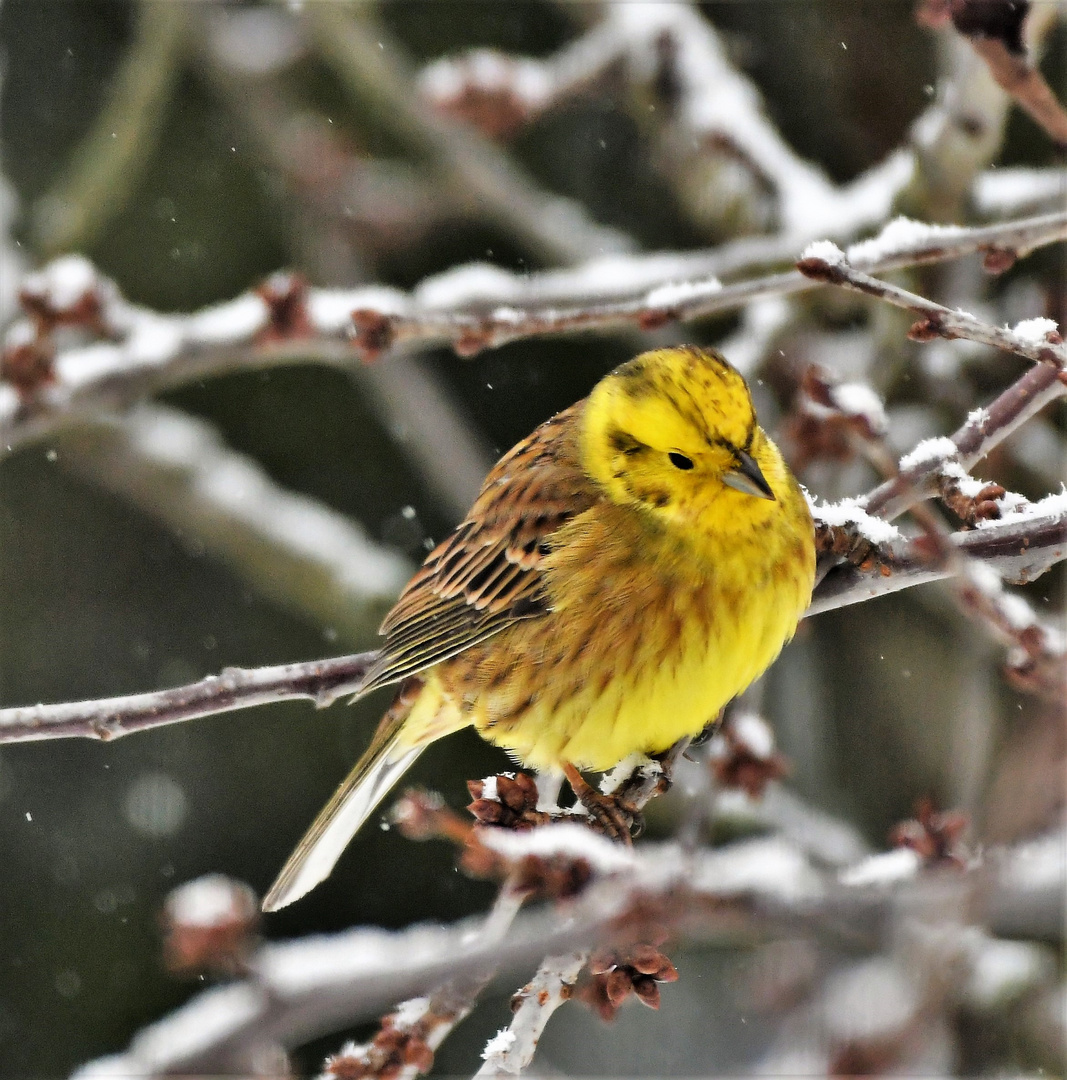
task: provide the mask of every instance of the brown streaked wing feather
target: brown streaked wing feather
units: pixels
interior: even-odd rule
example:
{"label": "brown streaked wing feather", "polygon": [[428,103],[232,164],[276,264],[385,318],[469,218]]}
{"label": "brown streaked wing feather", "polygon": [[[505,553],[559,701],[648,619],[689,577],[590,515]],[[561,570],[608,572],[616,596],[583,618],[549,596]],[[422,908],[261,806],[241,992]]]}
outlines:
{"label": "brown streaked wing feather", "polygon": [[521,619],[542,616],[548,609],[539,567],[544,557],[543,542],[571,517],[589,508],[599,496],[578,463],[577,424],[583,401],[551,418],[504,456],[490,472],[467,518],[428,556],[380,627],[385,639],[381,657],[366,674],[360,693],[398,680],[454,656]]}

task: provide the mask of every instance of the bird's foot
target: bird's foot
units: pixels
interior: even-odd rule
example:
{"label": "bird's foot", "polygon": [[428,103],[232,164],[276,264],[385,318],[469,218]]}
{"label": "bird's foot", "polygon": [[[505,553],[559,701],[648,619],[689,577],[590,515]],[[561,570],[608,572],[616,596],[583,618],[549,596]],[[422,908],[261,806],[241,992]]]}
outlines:
{"label": "bird's foot", "polygon": [[604,833],[628,846],[632,846],[632,830],[635,826],[640,830],[643,826],[643,819],[637,808],[613,795],[605,795],[595,790],[581,775],[575,766],[568,763],[562,769],[577,799]]}

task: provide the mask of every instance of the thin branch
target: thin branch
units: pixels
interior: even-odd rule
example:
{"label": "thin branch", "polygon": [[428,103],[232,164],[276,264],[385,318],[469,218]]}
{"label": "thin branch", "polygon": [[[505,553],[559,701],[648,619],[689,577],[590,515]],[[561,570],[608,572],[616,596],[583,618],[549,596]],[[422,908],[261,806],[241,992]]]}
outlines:
{"label": "thin branch", "polygon": [[7,742],[76,737],[109,741],[135,732],[232,710],[296,698],[308,698],[321,709],[354,690],[378,654],[371,652],[333,658],[253,669],[227,668],[220,673],[183,686],[165,690],[59,705],[38,705],[0,710],[0,742]]}
{"label": "thin branch", "polygon": [[913,340],[926,341],[938,337],[949,339],[964,338],[1050,365],[1059,372],[1067,371],[1067,349],[1055,324],[1046,319],[1027,320],[1011,330],[990,325],[959,309],[955,311],[856,269],[834,244],[817,243],[809,246],[798,263],[798,267],[805,276],[880,299],[918,315],[921,319],[911,329],[909,335]]}
{"label": "thin branch", "polygon": [[1030,320],[1010,330],[990,326],[963,312],[955,312],[855,270],[835,246],[811,245],[798,265],[815,278],[874,295],[923,316],[913,329],[922,341],[928,335],[960,336],[1000,347],[1040,362],[998,396],[990,405],[973,411],[952,436],[923,442],[901,460],[899,474],[878,487],[863,502],[868,514],[890,521],[936,491],[936,484],[947,462],[968,470],[1039,411],[1067,393],[1064,377],[1067,352],[1050,320]]}
{"label": "thin branch", "polygon": [[[743,246],[686,255],[618,256],[569,271],[524,276],[484,267],[461,268],[427,280],[412,294],[375,286],[347,290],[306,288],[295,279],[280,275],[234,300],[188,315],[164,315],[131,305],[83,259],[62,259],[26,281],[23,292],[36,317],[16,323],[8,332],[0,378],[0,455],[51,433],[83,413],[125,407],[141,397],[175,385],[221,373],[303,362],[349,367],[400,344],[423,348],[446,342],[464,354],[524,337],[630,326],[647,328],[736,308],[762,297],[783,296],[811,288],[813,282],[795,270],[720,286],[713,274],[736,268],[746,257],[765,258],[765,250]],[[1067,214],[1061,213],[972,229],[912,226],[905,244],[888,228],[877,248],[868,241],[851,251],[857,266],[876,272],[956,258],[979,250],[1022,254],[1067,236]],[[107,339],[54,352],[49,332],[56,323],[103,332]],[[35,382],[16,390],[11,372],[22,361],[39,374]],[[575,302],[567,297],[594,297]]]}
{"label": "thin branch", "polygon": [[532,979],[519,992],[512,1022],[488,1043],[483,1053],[484,1062],[475,1077],[493,1077],[501,1074],[518,1075],[530,1064],[543,1031],[554,1012],[570,999],[577,979],[589,956],[587,950],[546,957]]}

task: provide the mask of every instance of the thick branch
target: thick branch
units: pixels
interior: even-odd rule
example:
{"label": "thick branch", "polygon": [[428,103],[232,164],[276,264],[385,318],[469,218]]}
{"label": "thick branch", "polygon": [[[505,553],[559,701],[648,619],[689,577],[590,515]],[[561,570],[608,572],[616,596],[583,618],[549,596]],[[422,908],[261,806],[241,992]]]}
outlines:
{"label": "thick branch", "polygon": [[[597,870],[595,882],[570,903],[541,909],[517,919],[505,942],[484,933],[485,924],[470,921],[447,927],[417,926],[397,933],[365,929],[263,947],[253,962],[254,978],[204,993],[163,1020],[142,1031],[125,1054],[93,1063],[82,1075],[157,1075],[164,1072],[221,1073],[249,1067],[249,1052],[270,1045],[296,1046],[324,1033],[379,1015],[390,1004],[425,993],[445,980],[475,976],[494,965],[509,973],[537,961],[547,953],[559,954],[605,941],[637,941],[653,927],[704,940],[736,941],[737,933],[760,934],[807,929],[838,942],[877,944],[892,923],[894,912],[913,910],[916,904],[969,894],[979,898],[973,918],[993,917],[995,927],[1011,933],[1025,919],[1029,932],[1054,937],[1062,933],[1060,897],[1065,883],[1061,840],[1050,838],[1047,851],[994,852],[950,878],[917,874],[918,859],[906,873],[889,877],[879,868],[862,863],[851,876],[819,871],[793,846],[774,838],[688,852],[674,845],[642,845],[620,871],[617,864]],[[1037,857],[1048,870],[1039,881],[1033,870]]]}

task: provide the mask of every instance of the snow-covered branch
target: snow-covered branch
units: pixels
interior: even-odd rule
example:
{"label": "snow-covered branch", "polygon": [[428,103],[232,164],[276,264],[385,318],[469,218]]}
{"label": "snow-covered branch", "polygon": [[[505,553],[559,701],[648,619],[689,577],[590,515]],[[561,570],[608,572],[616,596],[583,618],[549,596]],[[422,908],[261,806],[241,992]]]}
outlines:
{"label": "snow-covered branch", "polygon": [[[585,36],[544,61],[485,52],[438,61],[422,75],[422,90],[441,112],[463,116],[495,135],[508,130],[595,82],[611,69],[621,68],[635,101],[641,101],[644,122],[650,109],[670,178],[698,218],[707,214],[716,201],[707,195],[707,173],[716,169],[731,174],[735,190],[723,198],[720,214],[749,203],[740,213],[758,228],[774,222],[797,243],[825,228],[841,229],[843,235],[885,219],[910,170],[908,155],[902,153],[839,190],[820,168],[798,156],[766,115],[758,87],[731,63],[716,30],[692,4],[679,2],[604,4],[603,17]],[[760,208],[769,187],[774,206]]]}
{"label": "snow-covered branch", "polygon": [[[558,956],[597,944],[638,941],[654,926],[681,938],[734,941],[738,933],[804,928],[831,941],[876,941],[892,928],[891,914],[935,899],[972,897],[972,917],[990,919],[993,929],[1010,932],[1025,921],[1030,933],[1060,934],[1059,897],[1066,884],[1062,837],[1051,837],[1040,850],[991,851],[950,878],[920,873],[921,859],[892,860],[880,855],[843,872],[820,870],[793,846],[775,837],[689,851],[675,845],[643,845],[623,864],[598,862],[603,840],[588,832],[588,845],[579,851],[568,834],[565,856],[588,860],[595,879],[577,898],[518,917],[504,942],[485,932],[486,923],[473,920],[450,926],[417,926],[398,932],[364,929],[264,946],[249,960],[251,977],[202,994],[165,1019],[141,1031],[125,1053],[91,1063],[75,1074],[81,1080],[117,1075],[151,1076],[167,1072],[218,1073],[248,1068],[255,1055],[300,1044],[325,1033],[376,1016],[395,1002],[419,998],[446,980],[473,977],[491,968],[513,973],[549,953]],[[575,826],[553,826],[509,836],[513,857],[521,857],[524,842],[542,855],[552,831]],[[493,1047],[503,1055],[520,1036]],[[943,933],[962,932],[957,923],[945,922]],[[559,988],[568,973],[558,964]],[[520,1023],[534,1029],[533,1017],[525,1016]]]}
{"label": "snow-covered branch", "polygon": [[926,341],[939,337],[947,339],[963,338],[1020,355],[1037,362],[1049,364],[1062,373],[1067,367],[1067,351],[1056,323],[1046,318],[1034,318],[1022,321],[1013,328],[1003,328],[990,325],[960,309],[952,310],[855,268],[848,257],[833,242],[821,241],[807,246],[798,263],[798,268],[807,277],[875,297],[912,312],[920,317],[908,334],[913,340]]}
{"label": "snow-covered branch", "polygon": [[[868,515],[890,521],[924,498],[936,493],[940,479],[949,471],[959,469],[968,470],[1048,405],[1067,394],[1067,384],[1063,380],[1061,371],[1054,363],[1039,363],[1014,382],[987,406],[973,410],[962,425],[950,436],[938,437],[922,441],[900,461],[898,475],[886,481],[863,499],[863,509]],[[1045,349],[1062,350],[1062,346],[1043,344],[1034,350],[1042,354]],[[1017,333],[1002,331],[1014,340]]]}
{"label": "snow-covered branch", "polygon": [[[581,330],[655,326],[736,308],[763,297],[788,295],[812,287],[811,280],[792,270],[721,285],[716,275],[766,260],[767,251],[744,244],[735,248],[694,253],[602,257],[574,270],[520,276],[489,266],[465,266],[428,279],[411,294],[378,285],[348,290],[311,288],[294,276],[279,274],[237,299],[186,315],[166,315],[132,305],[82,257],[65,257],[24,281],[22,293],[27,316],[7,330],[0,373],[0,454],[37,439],[87,413],[125,407],[149,393],[212,375],[289,363],[316,363],[348,367],[392,349],[450,344],[463,355],[524,337]],[[848,255],[856,267],[875,272],[955,258],[976,251],[997,252],[1000,259],[1023,254],[1067,236],[1067,214],[1060,213],[971,229],[890,224],[877,239],[853,246]]]}
{"label": "snow-covered branch", "polygon": [[[952,534],[953,545],[963,554],[988,566],[1007,581],[1019,584],[1030,582],[1067,557],[1067,495],[1059,493],[1034,504],[1030,513],[1001,521],[984,522],[980,528]],[[894,539],[873,547],[866,566],[843,563],[826,575],[816,590],[807,614],[812,615],[862,602],[922,584],[953,577],[959,570],[954,565],[932,562],[927,546],[920,540],[906,538],[898,533]],[[857,533],[863,535],[863,522],[869,520],[860,507],[843,508],[839,503],[830,507],[814,509],[815,517],[820,519],[820,509],[829,509],[846,524],[858,524]]]}

